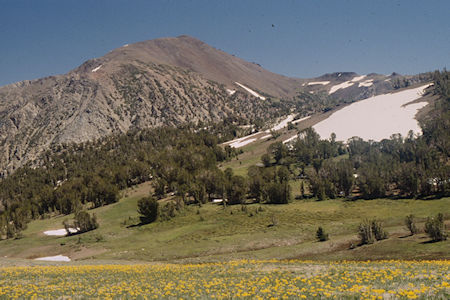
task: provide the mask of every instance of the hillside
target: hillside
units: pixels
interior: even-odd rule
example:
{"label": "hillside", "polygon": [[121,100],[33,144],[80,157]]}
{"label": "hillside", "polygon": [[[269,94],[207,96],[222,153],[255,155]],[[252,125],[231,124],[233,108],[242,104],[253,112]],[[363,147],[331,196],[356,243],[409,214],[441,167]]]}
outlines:
{"label": "hillside", "polygon": [[[259,90],[278,96],[284,96],[294,90],[295,80],[268,72],[258,66],[241,60],[209,46],[193,38],[180,37],[169,39],[162,39],[130,45],[113,51],[101,58],[88,61],[68,74],[17,83],[0,88],[0,165],[3,175],[31,160],[36,159],[40,153],[54,145],[73,142],[77,143],[116,133],[125,132],[134,128],[145,128],[166,125],[172,126],[189,122],[218,122],[230,117],[238,117],[249,121],[257,118],[266,119],[272,116],[285,113],[286,108],[281,105],[273,106],[271,101],[261,101],[235,84],[232,80]],[[226,91],[225,85],[233,87],[235,92]]]}
{"label": "hillside", "polygon": [[[141,129],[165,125],[172,126],[189,123],[218,123],[228,118],[241,120],[242,124],[260,124],[264,127],[275,118],[293,111],[303,116],[332,108],[342,103],[351,102],[424,80],[426,76],[388,76],[372,74],[366,77],[351,73],[334,73],[310,80],[291,78],[269,72],[255,63],[250,63],[212,47],[192,37],[182,36],[175,38],[164,38],[127,45],[112,51],[102,57],[90,60],[66,74],[12,84],[0,88],[0,176],[6,176],[21,166],[36,159],[45,151],[65,143],[78,143],[93,140],[113,134],[123,133],[133,129]],[[328,81],[326,85],[310,84],[318,81]],[[343,86],[335,92],[331,93],[339,85]],[[345,83],[353,80],[356,84]]]}
{"label": "hillside", "polygon": [[[370,201],[350,201],[336,200],[320,201],[296,200],[286,205],[253,204],[244,206],[229,206],[225,208],[221,205],[210,203],[201,206],[187,205],[176,211],[175,217],[166,220],[162,218],[151,224],[140,226],[133,226],[139,223],[137,208],[137,201],[152,190],[151,185],[147,183],[123,191],[124,197],[117,203],[91,210],[98,218],[100,225],[98,229],[85,233],[68,237],[60,236],[46,236],[45,231],[63,228],[62,223],[64,219],[71,219],[73,215],[55,217],[31,222],[20,238],[1,241],[0,256],[10,259],[19,258],[34,259],[40,257],[62,255],[67,256],[72,260],[100,259],[104,261],[159,261],[182,262],[224,261],[236,259],[290,259],[295,258],[321,260],[414,259],[450,258],[448,248],[450,241],[435,243],[426,243],[430,239],[421,231],[426,218],[446,210],[449,204],[450,198],[428,201],[408,199],[400,200],[379,199]],[[353,248],[358,244],[357,227],[366,218],[375,218],[383,222],[389,234],[389,239],[369,245]],[[410,236],[404,224],[404,217],[409,214],[415,215],[421,232],[414,236]],[[330,240],[322,243],[316,241],[315,232],[318,226],[322,226],[330,236]],[[174,198],[170,196],[161,200],[161,205]]]}

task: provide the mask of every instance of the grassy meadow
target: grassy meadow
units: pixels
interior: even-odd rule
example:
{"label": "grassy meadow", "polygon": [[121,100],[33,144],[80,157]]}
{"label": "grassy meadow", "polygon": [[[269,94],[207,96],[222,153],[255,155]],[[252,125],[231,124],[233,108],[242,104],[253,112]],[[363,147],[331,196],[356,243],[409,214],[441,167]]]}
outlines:
{"label": "grassy meadow", "polygon": [[0,268],[0,298],[9,299],[28,298],[37,299],[48,298],[71,299],[95,298],[104,299],[230,299],[234,298],[253,299],[322,299],[327,298],[350,299],[447,299],[450,295],[450,261],[425,261],[327,262],[288,260],[241,260],[221,263],[185,264],[121,265],[51,266],[29,267],[12,267]]}
{"label": "grassy meadow", "polygon": [[[341,200],[316,201],[310,200],[296,200],[286,205],[267,205],[253,204],[242,206],[238,205],[225,207],[210,203],[200,206],[194,205],[186,206],[179,211],[175,217],[169,220],[160,220],[150,224],[138,226],[137,200],[150,192],[151,186],[147,183],[124,192],[125,196],[117,203],[91,210],[90,213],[96,213],[100,225],[98,229],[85,233],[66,237],[46,236],[43,231],[63,228],[62,221],[72,216],[56,217],[31,222],[20,239],[0,241],[0,257],[30,259],[61,254],[69,256],[72,260],[89,259],[184,262],[226,261],[238,259],[312,259],[316,260],[419,259],[450,259],[450,240],[429,244],[429,238],[423,233],[423,224],[428,216],[433,216],[440,212],[449,213],[450,197],[436,200],[392,200],[386,199],[349,201]],[[388,239],[369,245],[358,247],[357,226],[363,219],[379,219],[389,233]],[[416,216],[418,226],[422,231],[411,237],[404,224],[404,217],[410,213]],[[317,242],[314,236],[319,225],[331,236],[327,242]]]}

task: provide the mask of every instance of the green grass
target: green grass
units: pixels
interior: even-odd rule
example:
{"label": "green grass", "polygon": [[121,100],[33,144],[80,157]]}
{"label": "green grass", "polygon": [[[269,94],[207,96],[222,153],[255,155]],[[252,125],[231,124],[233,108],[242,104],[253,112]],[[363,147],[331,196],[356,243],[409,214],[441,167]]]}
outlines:
{"label": "green grass", "polygon": [[[0,257],[29,258],[61,254],[77,259],[93,258],[107,260],[170,261],[210,261],[249,258],[294,258],[329,259],[375,259],[389,257],[401,259],[430,258],[450,258],[450,242],[424,243],[429,239],[422,233],[412,237],[402,238],[408,234],[403,224],[406,215],[414,214],[417,218],[421,229],[426,218],[441,212],[447,213],[450,206],[450,198],[426,201],[420,200],[391,200],[383,199],[367,201],[354,201],[332,200],[318,202],[295,200],[287,205],[266,205],[252,204],[246,206],[246,212],[241,210],[241,206],[230,206],[225,209],[221,206],[210,204],[200,206],[187,206],[173,219],[135,227],[127,226],[138,223],[137,200],[148,193],[148,185],[139,187],[117,203],[89,211],[96,213],[100,224],[98,229],[83,234],[67,237],[53,237],[42,235],[44,230],[63,228],[62,221],[69,216],[33,221],[24,232],[21,239],[0,241]],[[383,222],[391,236],[388,240],[350,250],[350,245],[357,243],[356,228],[364,218],[377,218]],[[314,237],[317,226],[322,226],[330,236],[330,240],[323,243],[316,242]],[[270,226],[275,221],[277,226]]]}

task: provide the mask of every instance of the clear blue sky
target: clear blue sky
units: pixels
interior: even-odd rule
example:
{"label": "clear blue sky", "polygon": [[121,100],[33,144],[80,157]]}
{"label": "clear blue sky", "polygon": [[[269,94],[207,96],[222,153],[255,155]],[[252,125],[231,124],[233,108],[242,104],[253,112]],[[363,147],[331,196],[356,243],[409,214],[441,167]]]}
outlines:
{"label": "clear blue sky", "polygon": [[27,0],[0,0],[0,85],[57,74],[65,73],[91,58],[98,57],[124,44],[150,39],[187,34],[198,38],[215,47],[249,61],[256,62],[271,71],[286,75],[306,78],[337,71],[354,71],[361,74],[373,72],[386,74],[394,71],[405,74],[411,74],[450,67],[450,0],[365,1],[361,0],[300,1],[190,0],[154,0],[150,1],[114,0]]}

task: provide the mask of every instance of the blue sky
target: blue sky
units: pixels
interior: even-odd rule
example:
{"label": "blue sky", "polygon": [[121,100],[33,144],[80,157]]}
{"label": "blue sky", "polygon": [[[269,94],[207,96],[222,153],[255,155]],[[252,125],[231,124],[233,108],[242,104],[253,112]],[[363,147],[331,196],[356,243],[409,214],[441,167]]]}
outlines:
{"label": "blue sky", "polygon": [[387,74],[394,71],[405,74],[411,74],[450,67],[450,1],[410,1],[365,1],[361,0],[307,1],[183,0],[155,0],[151,1],[101,0],[92,1],[76,0],[0,0],[0,85],[52,75],[65,73],[91,58],[101,56],[123,44],[162,37],[175,36],[186,34],[196,37],[213,46],[249,61],[256,62],[271,71],[285,75],[306,78],[337,71],[354,71],[361,74],[373,72]]}

